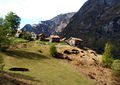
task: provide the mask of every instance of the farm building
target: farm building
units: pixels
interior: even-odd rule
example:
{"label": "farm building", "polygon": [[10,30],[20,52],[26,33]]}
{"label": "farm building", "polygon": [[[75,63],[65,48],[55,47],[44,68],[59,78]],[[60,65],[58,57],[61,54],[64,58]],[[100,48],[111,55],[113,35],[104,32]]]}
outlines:
{"label": "farm building", "polygon": [[60,42],[64,42],[66,39],[67,38],[64,38],[60,39]]}
{"label": "farm building", "polygon": [[58,36],[51,35],[49,39],[50,42],[60,42],[60,37]]}
{"label": "farm building", "polygon": [[40,34],[38,34],[37,38],[41,41],[42,41],[47,37],[42,33]]}
{"label": "farm building", "polygon": [[37,38],[35,33],[33,32],[31,32],[31,39],[35,40]]}
{"label": "farm building", "polygon": [[15,37],[19,37],[17,38],[21,37],[22,31],[20,30],[19,29],[15,35]]}
{"label": "farm building", "polygon": [[82,45],[80,44],[84,41],[83,40],[78,38],[71,37],[67,40],[66,41],[67,43],[72,46],[77,46],[78,47]]}

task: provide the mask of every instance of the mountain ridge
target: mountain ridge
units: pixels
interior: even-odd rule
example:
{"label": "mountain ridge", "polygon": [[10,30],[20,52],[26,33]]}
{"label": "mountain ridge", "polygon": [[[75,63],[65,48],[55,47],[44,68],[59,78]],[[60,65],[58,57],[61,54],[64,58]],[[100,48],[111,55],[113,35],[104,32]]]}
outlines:
{"label": "mountain ridge", "polygon": [[58,34],[66,27],[69,22],[71,17],[75,14],[75,12],[71,12],[71,13],[62,14],[58,15],[55,17],[49,20],[43,21],[41,21],[37,24],[29,25],[31,24],[27,24],[20,30],[24,31],[28,31],[36,33],[36,34],[43,33],[48,36],[50,36],[52,34]]}
{"label": "mountain ridge", "polygon": [[[74,37],[82,38],[83,39],[85,43],[84,45],[88,47],[95,47],[103,50],[105,45],[108,41],[110,41],[117,44],[119,47],[120,33],[120,1],[118,0],[88,0],[80,9],[72,18],[72,20],[62,32],[60,35],[62,37],[67,37],[65,38]],[[105,42],[103,43],[105,44],[101,44],[101,43]],[[96,45],[97,43],[98,45],[98,46]],[[99,42],[100,44],[98,44]]]}

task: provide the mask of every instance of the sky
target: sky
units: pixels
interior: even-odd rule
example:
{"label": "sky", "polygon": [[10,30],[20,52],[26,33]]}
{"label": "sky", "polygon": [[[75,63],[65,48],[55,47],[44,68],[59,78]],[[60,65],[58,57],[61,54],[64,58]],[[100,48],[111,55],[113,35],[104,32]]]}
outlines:
{"label": "sky", "polygon": [[35,23],[39,21],[48,20],[60,14],[62,14],[72,12],[77,12],[80,8],[87,0],[0,0],[0,17],[4,17],[5,15],[11,11],[15,13],[21,18],[21,22],[20,27],[21,28],[26,24],[30,24]]}

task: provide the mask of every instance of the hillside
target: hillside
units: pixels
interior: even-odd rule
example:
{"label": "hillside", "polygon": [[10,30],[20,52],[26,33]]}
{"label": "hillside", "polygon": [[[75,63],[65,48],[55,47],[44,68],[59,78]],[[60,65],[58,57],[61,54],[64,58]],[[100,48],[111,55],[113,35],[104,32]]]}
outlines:
{"label": "hillside", "polygon": [[[60,37],[66,37],[68,38],[72,36],[74,37],[78,37],[83,39],[84,41],[84,45],[99,51],[104,49],[104,46],[107,41],[111,41],[113,44],[114,42],[117,47],[119,46],[120,38],[120,0],[88,0],[80,9],[72,18],[72,20],[62,32],[60,35],[62,36]],[[120,49],[119,47],[118,49]]]}
{"label": "hillside", "polygon": [[22,29],[24,31],[26,31],[35,32],[36,34],[43,33],[49,36],[49,35],[55,33],[53,34],[58,34],[59,33],[66,27],[69,22],[71,17],[76,13],[73,12],[71,13],[61,14],[55,17],[50,20],[42,21],[37,24],[30,25],[30,24],[25,25]]}
{"label": "hillside", "polygon": [[[45,42],[35,41],[36,42],[22,43],[18,43],[17,45],[11,46],[9,50],[8,50],[3,53],[5,66],[4,71],[5,71],[4,76],[8,77],[9,80],[7,84],[6,80],[7,82],[7,78],[6,78],[1,82],[0,80],[0,85],[36,85],[96,85],[96,81],[90,79],[86,76],[81,73],[80,70],[78,70],[70,65],[66,63],[62,62],[55,58],[50,55],[49,50],[49,42]],[[11,68],[25,68],[30,70],[28,71],[12,71],[8,70]],[[64,49],[63,50],[70,47],[71,46],[65,45],[59,45],[62,46],[58,48],[58,50],[60,49]],[[58,45],[57,43],[56,46]],[[1,76],[0,79],[1,81]]]}

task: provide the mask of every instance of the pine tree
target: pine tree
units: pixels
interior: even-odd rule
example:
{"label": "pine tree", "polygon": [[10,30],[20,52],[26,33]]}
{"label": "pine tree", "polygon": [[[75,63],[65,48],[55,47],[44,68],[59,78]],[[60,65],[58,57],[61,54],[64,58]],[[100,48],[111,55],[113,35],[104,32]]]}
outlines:
{"label": "pine tree", "polygon": [[111,49],[112,51],[111,46],[111,44],[109,43],[107,43],[105,47],[105,51],[102,57],[102,64],[106,67],[112,68],[111,67],[113,61],[113,57]]}

